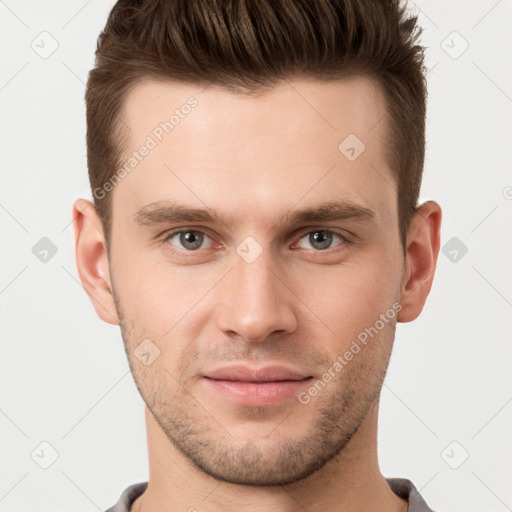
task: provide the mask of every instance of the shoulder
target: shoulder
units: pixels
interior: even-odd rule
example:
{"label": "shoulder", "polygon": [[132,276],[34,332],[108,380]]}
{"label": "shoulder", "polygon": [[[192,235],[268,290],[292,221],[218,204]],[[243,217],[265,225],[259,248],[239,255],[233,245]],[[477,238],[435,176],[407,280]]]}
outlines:
{"label": "shoulder", "polygon": [[408,501],[409,505],[408,512],[434,512],[427,504],[419,492],[410,480],[402,478],[386,478],[387,482],[392,491],[398,496]]}
{"label": "shoulder", "polygon": [[119,499],[117,503],[112,507],[104,512],[130,512],[131,507],[133,503],[147,488],[148,482],[142,482],[131,485],[124,490]]}

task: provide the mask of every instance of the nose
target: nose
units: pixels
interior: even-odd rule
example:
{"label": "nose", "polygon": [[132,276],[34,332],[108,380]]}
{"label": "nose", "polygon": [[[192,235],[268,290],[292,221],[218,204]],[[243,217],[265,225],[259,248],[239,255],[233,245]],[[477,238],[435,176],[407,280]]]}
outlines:
{"label": "nose", "polygon": [[235,253],[234,260],[234,267],[224,279],[221,294],[221,300],[217,310],[217,325],[223,332],[238,335],[247,341],[252,342],[264,341],[270,335],[277,332],[288,333],[294,332],[298,325],[296,305],[298,301],[291,290],[290,275],[275,263],[269,251],[264,251],[257,259],[249,263]]}

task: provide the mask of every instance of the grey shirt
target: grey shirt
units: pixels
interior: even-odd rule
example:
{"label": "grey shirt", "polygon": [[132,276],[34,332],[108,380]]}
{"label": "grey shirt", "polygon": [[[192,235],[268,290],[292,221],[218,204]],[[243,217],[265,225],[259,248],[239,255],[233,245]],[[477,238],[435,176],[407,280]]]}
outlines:
{"label": "grey shirt", "polygon": [[[390,488],[395,494],[409,502],[408,512],[434,512],[425,502],[410,480],[399,478],[389,478],[387,481]],[[148,482],[141,482],[130,486],[124,490],[117,504],[107,510],[106,512],[130,512],[131,506],[137,497],[143,493],[147,489]]]}

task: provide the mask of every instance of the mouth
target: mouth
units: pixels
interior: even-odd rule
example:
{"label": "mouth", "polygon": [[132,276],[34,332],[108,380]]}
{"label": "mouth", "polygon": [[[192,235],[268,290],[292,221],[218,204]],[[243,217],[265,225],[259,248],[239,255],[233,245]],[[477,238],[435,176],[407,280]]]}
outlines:
{"label": "mouth", "polygon": [[207,372],[203,377],[204,382],[215,395],[239,405],[252,406],[260,406],[277,404],[295,395],[312,381],[313,376],[293,369],[281,366],[269,366],[257,369],[245,366],[238,365],[220,368]]}

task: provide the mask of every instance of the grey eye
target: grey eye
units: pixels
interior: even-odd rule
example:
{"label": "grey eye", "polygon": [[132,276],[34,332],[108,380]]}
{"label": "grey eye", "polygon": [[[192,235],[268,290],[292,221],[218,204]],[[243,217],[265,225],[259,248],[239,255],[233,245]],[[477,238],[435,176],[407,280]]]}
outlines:
{"label": "grey eye", "polygon": [[181,248],[192,251],[200,248],[203,244],[204,240],[209,237],[198,231],[194,231],[188,230],[184,231],[178,232],[170,236],[169,239],[171,241],[177,237],[181,246]]}
{"label": "grey eye", "polygon": [[332,244],[335,237],[341,240],[341,244],[343,241],[343,237],[336,233],[324,230],[316,230],[318,231],[313,231],[305,235],[301,240],[307,240],[311,247],[305,247],[308,248],[312,248],[318,250],[324,250],[330,248]]}

